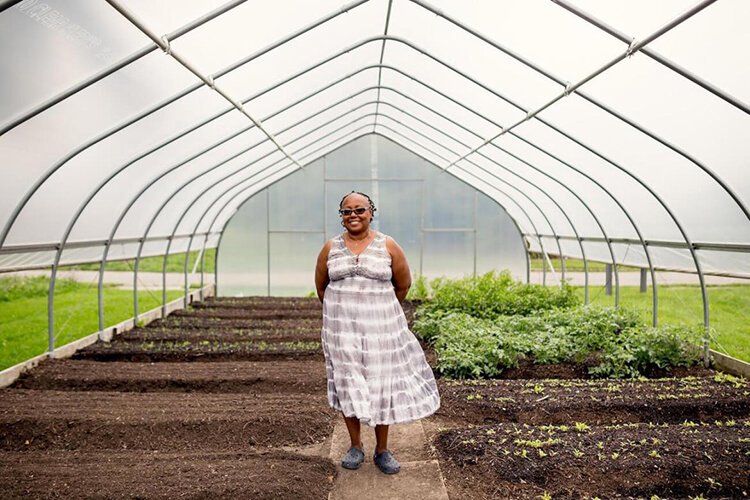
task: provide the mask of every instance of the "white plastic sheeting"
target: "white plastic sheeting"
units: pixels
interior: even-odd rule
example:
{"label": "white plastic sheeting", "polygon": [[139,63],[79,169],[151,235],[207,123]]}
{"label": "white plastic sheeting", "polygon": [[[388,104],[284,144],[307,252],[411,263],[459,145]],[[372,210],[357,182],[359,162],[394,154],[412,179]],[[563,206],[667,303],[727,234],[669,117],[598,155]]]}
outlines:
{"label": "white plastic sheeting", "polygon": [[488,194],[516,220],[534,250],[551,252],[612,262],[671,269],[750,276],[750,182],[747,146],[750,142],[749,3],[744,0],[689,1],[493,0],[467,2],[407,0],[362,0],[345,4],[327,1],[281,0],[275,2],[146,0],[27,0],[0,2],[0,162],[0,271],[102,259],[107,243],[109,260],[163,252],[172,236],[200,233],[200,237],[174,239],[169,252],[200,248],[206,240],[213,245],[235,210],[260,189],[368,131],[384,136]]}
{"label": "white plastic sheeting", "polygon": [[367,133],[259,192],[242,204],[226,226],[217,257],[217,295],[228,296],[251,295],[305,295],[314,291],[314,263],[324,242],[343,232],[337,212],[341,198],[353,190],[369,193],[376,206],[373,227],[393,237],[404,250],[413,275],[431,279],[439,276],[460,277],[470,273],[481,274],[492,270],[507,269],[518,280],[528,279],[526,249],[518,226],[498,204],[482,193],[381,136]]}

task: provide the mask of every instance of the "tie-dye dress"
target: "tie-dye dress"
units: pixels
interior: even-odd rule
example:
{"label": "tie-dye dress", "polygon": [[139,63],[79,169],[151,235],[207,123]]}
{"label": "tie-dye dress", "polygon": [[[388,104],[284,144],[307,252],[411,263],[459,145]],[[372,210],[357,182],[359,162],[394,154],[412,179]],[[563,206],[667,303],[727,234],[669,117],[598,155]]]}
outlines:
{"label": "tie-dye dress", "polygon": [[417,340],[408,327],[404,313],[396,297],[392,282],[391,258],[386,247],[386,236],[378,232],[376,237],[358,257],[347,248],[342,234],[333,239],[327,263],[330,282],[325,291],[323,306],[323,323],[321,338],[326,362],[328,402],[330,406],[371,426],[383,424],[388,425],[420,419],[433,413],[440,407],[440,398],[433,373]]}

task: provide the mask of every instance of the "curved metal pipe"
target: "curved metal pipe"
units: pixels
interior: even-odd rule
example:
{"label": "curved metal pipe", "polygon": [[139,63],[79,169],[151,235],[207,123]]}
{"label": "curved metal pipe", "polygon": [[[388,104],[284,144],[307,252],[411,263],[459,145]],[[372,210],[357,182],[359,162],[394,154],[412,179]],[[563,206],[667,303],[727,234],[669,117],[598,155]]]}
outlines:
{"label": "curved metal pipe", "polygon": [[[521,179],[541,192],[557,207],[568,222],[578,239],[580,237],[572,221],[565,211],[553,197],[543,189],[522,176],[514,172],[495,160],[480,154],[487,160]],[[551,223],[542,210],[530,196],[515,186],[488,170],[472,161],[468,160],[467,161],[490,176],[517,191],[536,207],[546,221],[549,227],[553,228]],[[440,130],[410,113],[384,101],[383,104],[391,107],[405,114],[415,120],[456,142],[462,146],[469,147],[466,144]],[[410,127],[387,115],[383,115],[394,121],[452,153],[458,156],[458,154],[443,144],[436,141],[422,134]],[[552,229],[558,247],[559,255],[563,254],[560,244],[554,229]],[[402,135],[398,131],[385,127],[397,134]],[[585,253],[581,244],[582,254],[586,262]],[[448,160],[434,152],[432,153],[444,160]]]}
{"label": "curved metal pipe", "polygon": [[[156,43],[150,43],[144,47],[80,82],[70,87],[57,95],[26,112],[0,127],[0,136],[48,109],[117,71],[160,48]],[[173,41],[243,3],[248,0],[232,0],[212,11],[165,35],[168,40]]]}
{"label": "curved metal pipe", "polygon": [[[226,207],[235,199],[244,193],[248,190],[253,188],[261,181],[257,181],[250,185],[243,188],[232,196],[216,213],[213,219],[209,225],[209,227],[213,227],[216,222],[221,214],[225,211]],[[198,223],[195,228],[199,227],[203,220],[210,210],[212,210],[214,204],[218,203],[220,198],[226,194],[233,189],[237,187],[244,182],[245,182],[249,179],[244,180],[239,182],[233,186],[228,189],[224,191],[224,193],[218,196],[212,204],[205,210]],[[528,215],[522,206],[518,205],[512,197],[508,197],[510,201],[514,203],[522,212],[528,218],[531,225],[535,228],[534,222]],[[521,231],[520,227],[514,217],[506,210],[506,212],[513,222],[520,235],[523,236],[523,232]],[[344,144],[347,144],[361,137],[373,134],[369,131],[368,133],[360,134]],[[429,160],[418,153],[405,146],[404,147],[410,150],[411,153],[422,158],[426,161],[433,163]],[[473,189],[477,190],[492,199],[492,197],[480,188],[473,186],[469,185]],[[244,203],[245,199],[246,200],[258,193],[254,192],[242,201],[239,203]],[[269,175],[269,176],[279,172],[285,168],[289,168],[289,165],[283,167],[275,172]],[[492,187],[496,190],[506,195],[502,190]],[[529,270],[529,264],[527,259],[527,277]],[[379,133],[375,133],[375,135],[380,135],[387,138],[388,140],[392,140]],[[457,180],[464,183],[468,185],[466,182],[459,178]],[[285,175],[285,176],[295,172],[297,170],[294,170]],[[369,128],[369,126],[365,126],[359,128]],[[540,245],[544,246],[543,245],[540,240]],[[464,170],[463,168],[459,167],[459,169]],[[502,204],[498,203],[502,208]],[[225,221],[225,227],[227,222],[229,221]],[[204,246],[206,240],[204,238]],[[521,239],[522,244],[524,239]],[[321,157],[326,155],[324,153]],[[400,135],[397,131],[396,134]],[[222,233],[225,231],[222,229]],[[496,203],[498,202],[493,199]],[[424,148],[428,150],[428,148]]]}
{"label": "curved metal pipe", "polygon": [[[199,194],[198,194],[186,209],[181,216],[180,219],[173,229],[173,234],[175,234],[179,225],[184,217],[193,205],[201,197],[216,185],[239,172],[242,170],[238,170],[240,171],[229,174],[225,177],[217,181],[205,189]],[[189,258],[189,250],[192,244],[193,238],[191,235],[188,245],[188,249],[186,253],[185,266],[187,266],[187,262]],[[542,215],[546,220],[546,217],[543,212],[536,204],[533,200],[529,198],[529,201],[536,206]],[[354,122],[358,121],[368,116],[373,116],[375,113],[369,113],[371,114],[364,115],[354,120]],[[243,182],[246,182],[247,179],[245,179],[236,184],[225,191],[225,193],[232,189]],[[349,126],[348,124],[326,135],[330,135],[336,132],[342,128]],[[291,144],[304,137],[304,135],[292,141],[288,144]],[[373,104],[372,101],[371,103],[367,103],[361,106],[362,107]],[[163,209],[166,203],[160,207],[159,212]],[[350,111],[340,116],[345,116],[351,113]],[[529,197],[524,192],[518,191],[523,195]],[[203,175],[202,173],[193,179],[194,180]],[[554,232],[554,227],[550,225],[550,229]],[[523,208],[519,206],[524,213],[528,217]],[[309,145],[304,147],[297,151],[298,152],[302,149],[309,147]],[[515,200],[511,197],[506,194],[513,202]],[[185,283],[186,290],[188,286],[187,280]],[[340,117],[338,117],[330,121],[336,121]],[[183,189],[184,185],[177,189],[179,190]],[[540,243],[543,249],[543,243],[541,243],[541,237],[540,239]],[[153,220],[158,216],[158,211]],[[535,227],[535,226],[530,219],[531,224]],[[258,175],[257,171],[253,176]],[[219,198],[224,195],[223,194],[218,196]],[[164,262],[166,263],[166,253]],[[264,168],[267,169],[271,167],[269,166]],[[320,127],[327,125],[328,124],[324,124]],[[164,299],[165,304],[167,299]],[[169,244],[167,248],[169,250]],[[171,237],[169,241],[171,242]],[[497,191],[503,192],[499,190]]]}
{"label": "curved metal pipe", "polygon": [[[136,202],[148,189],[165,176],[180,167],[252,128],[253,126],[242,128],[239,132],[231,134],[216,142],[208,148],[179,162],[163,172],[146,184],[127,204],[116,221],[110,233],[108,241],[112,240],[121,223],[129,211]],[[206,172],[211,171],[264,143],[265,139],[230,156]],[[316,91],[288,106],[268,115],[264,120],[270,119],[324,90],[325,88]],[[172,141],[167,141],[152,149],[144,155],[139,156],[119,169],[110,179],[142,157],[159,149]],[[103,288],[103,272],[108,250],[107,246],[101,260],[99,274],[99,289]],[[134,288],[137,294],[137,270],[140,259],[136,259],[136,271],[134,277]],[[281,133],[306,121],[301,120],[281,131]],[[346,101],[348,99],[343,99],[322,110],[326,110]],[[203,126],[211,120],[208,120],[190,130]],[[136,321],[138,316],[137,305],[135,305],[135,313]],[[100,324],[103,324],[103,320],[100,307]],[[352,97],[371,89],[366,89],[351,96]],[[343,81],[346,77],[336,82]]]}

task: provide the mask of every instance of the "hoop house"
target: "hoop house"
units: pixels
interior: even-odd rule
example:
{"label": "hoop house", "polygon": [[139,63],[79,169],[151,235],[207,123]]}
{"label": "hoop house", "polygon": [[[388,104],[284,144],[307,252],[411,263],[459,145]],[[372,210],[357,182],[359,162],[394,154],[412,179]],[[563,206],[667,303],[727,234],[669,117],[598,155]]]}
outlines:
{"label": "hoop house", "polygon": [[[655,286],[657,270],[694,273],[702,293],[704,326],[710,325],[706,275],[750,278],[750,163],[750,65],[748,61],[750,3],[741,0],[665,1],[522,0],[455,2],[440,0],[358,0],[350,3],[292,0],[274,2],[109,0],[105,1],[0,1],[0,154],[3,176],[0,199],[0,272],[51,268],[49,303],[50,350],[54,348],[54,289],[59,266],[98,262],[100,306],[106,262],[135,258],[136,294],[138,266],[141,258],[217,248],[218,293],[303,293],[312,288],[313,261],[323,242],[338,232],[335,210],[341,195],[354,189],[370,192],[379,206],[378,228],[402,241],[415,275],[457,275],[507,268],[519,279],[529,280],[529,252],[583,260],[588,293],[588,265],[594,261],[613,265],[616,303],[619,298],[619,265],[642,268]],[[658,289],[653,287],[653,322],[657,321]]]}

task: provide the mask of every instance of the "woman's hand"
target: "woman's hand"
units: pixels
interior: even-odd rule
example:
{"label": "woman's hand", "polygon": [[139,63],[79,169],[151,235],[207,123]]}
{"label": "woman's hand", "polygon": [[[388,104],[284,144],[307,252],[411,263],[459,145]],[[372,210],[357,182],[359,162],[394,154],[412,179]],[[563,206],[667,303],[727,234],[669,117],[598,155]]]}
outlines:
{"label": "woman's hand", "polygon": [[329,253],[331,248],[331,242],[329,239],[324,245],[317,259],[315,274],[315,282],[317,294],[320,301],[323,302],[325,290],[329,283],[330,282],[328,274],[327,262]]}
{"label": "woman's hand", "polygon": [[392,277],[392,281],[397,299],[400,303],[405,299],[411,285],[411,275],[408,263],[405,254],[400,246],[389,236],[386,240],[386,247],[391,257]]}

